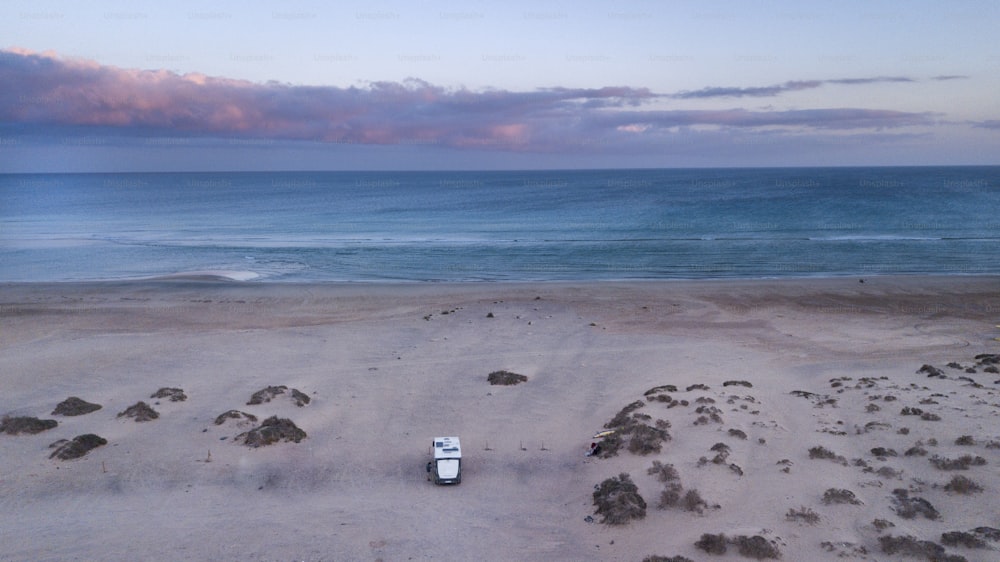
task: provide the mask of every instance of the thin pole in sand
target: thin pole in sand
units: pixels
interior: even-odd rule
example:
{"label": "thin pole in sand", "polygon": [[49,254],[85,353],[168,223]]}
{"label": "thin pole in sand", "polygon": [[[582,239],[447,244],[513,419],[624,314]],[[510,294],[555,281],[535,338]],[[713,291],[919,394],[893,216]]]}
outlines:
{"label": "thin pole in sand", "polygon": [[548,451],[544,444],[544,441],[542,441],[540,449],[542,451]]}
{"label": "thin pole in sand", "polygon": [[489,447],[488,440],[486,440],[485,446],[484,450],[487,451],[491,451],[493,450]]}
{"label": "thin pole in sand", "polygon": [[105,461],[102,461],[101,463],[102,469],[102,473],[107,473],[106,467],[105,465]]}
{"label": "thin pole in sand", "polygon": [[521,451],[525,451],[527,450],[523,445],[523,441],[519,441],[519,447]]}
{"label": "thin pole in sand", "polygon": [[206,463],[212,462],[211,457],[211,453],[209,449],[208,451],[207,457],[205,460]]}

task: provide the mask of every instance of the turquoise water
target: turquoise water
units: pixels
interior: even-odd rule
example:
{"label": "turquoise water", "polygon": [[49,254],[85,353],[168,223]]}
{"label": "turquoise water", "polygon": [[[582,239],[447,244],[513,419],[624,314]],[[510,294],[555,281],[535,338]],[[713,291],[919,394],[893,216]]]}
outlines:
{"label": "turquoise water", "polygon": [[56,281],[117,279],[212,272],[261,281],[466,281],[751,278],[901,274],[1000,274],[1000,167],[545,171],[541,172],[245,173],[0,175],[0,281]]}

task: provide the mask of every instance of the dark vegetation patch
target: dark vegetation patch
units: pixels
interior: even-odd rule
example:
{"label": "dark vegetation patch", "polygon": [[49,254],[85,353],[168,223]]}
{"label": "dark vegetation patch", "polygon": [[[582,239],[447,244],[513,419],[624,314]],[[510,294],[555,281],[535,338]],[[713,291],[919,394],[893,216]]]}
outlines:
{"label": "dark vegetation patch", "polygon": [[670,384],[666,384],[651,388],[644,393],[644,396],[649,397],[658,394],[666,392],[677,392],[678,388],[674,385]]}
{"label": "dark vegetation patch", "polygon": [[107,440],[95,434],[86,434],[77,436],[72,440],[68,440],[62,439],[51,444],[50,447],[56,449],[49,457],[61,460],[69,460],[79,458],[87,454],[90,450],[107,444]]}
{"label": "dark vegetation patch", "polygon": [[699,384],[695,384],[689,385],[686,389],[686,391],[690,392],[694,390],[709,390],[709,387],[707,385],[698,383]]}
{"label": "dark vegetation patch", "polygon": [[941,542],[947,546],[961,546],[966,548],[979,549],[989,548],[987,542],[975,534],[962,531],[951,531],[942,533],[941,538]]}
{"label": "dark vegetation patch", "polygon": [[760,560],[765,559],[777,559],[781,557],[780,551],[774,543],[759,535],[749,537],[744,535],[730,538],[721,533],[717,534],[704,533],[694,545],[709,554],[718,555],[726,554],[729,545],[735,546],[741,556]]}
{"label": "dark vegetation patch", "polygon": [[4,416],[0,422],[0,433],[5,433],[11,435],[15,435],[23,433],[32,434],[36,434],[57,427],[58,423],[56,420],[43,420],[36,417],[26,417],[22,416],[14,417]]}
{"label": "dark vegetation patch", "polygon": [[730,380],[724,382],[723,385],[725,387],[737,385],[739,386],[743,386],[751,389],[753,385],[749,382],[744,380]]}
{"label": "dark vegetation patch", "polygon": [[870,450],[871,454],[877,457],[883,457],[881,458],[889,457],[893,457],[897,456],[897,452],[894,449],[881,447],[875,447]]}
{"label": "dark vegetation patch", "polygon": [[962,475],[955,475],[948,483],[943,486],[946,491],[964,495],[979,493],[983,491],[983,487],[972,480]]}
{"label": "dark vegetation patch", "polygon": [[268,445],[282,441],[298,443],[307,436],[306,432],[299,428],[290,419],[273,416],[263,421],[261,426],[239,435],[235,439],[241,441],[249,447],[254,448]]}
{"label": "dark vegetation patch", "polygon": [[600,458],[607,458],[615,456],[622,447],[635,454],[644,455],[661,452],[663,442],[670,441],[672,437],[667,430],[671,424],[665,420],[656,420],[651,426],[647,423],[652,417],[635,411],[645,406],[644,401],[638,400],[627,405],[603,426],[616,432],[603,438],[600,444]]}
{"label": "dark vegetation patch", "polygon": [[643,519],[646,514],[646,503],[639,493],[637,486],[633,483],[629,475],[623,472],[617,477],[608,478],[601,483],[593,493],[593,503],[597,508],[594,514],[602,516],[601,522],[610,525],[624,525],[635,519]]}
{"label": "dark vegetation patch", "polygon": [[890,555],[901,554],[912,557],[923,558],[933,562],[965,562],[966,558],[956,555],[949,555],[942,546],[931,541],[920,540],[912,536],[898,536],[886,535],[879,538],[879,543],[883,552]]}
{"label": "dark vegetation patch", "polygon": [[150,396],[151,399],[159,399],[166,398],[173,402],[186,401],[187,396],[182,389],[170,387],[162,387]]}
{"label": "dark vegetation patch", "polygon": [[823,503],[828,505],[833,504],[840,504],[863,505],[863,501],[862,503],[851,490],[831,488],[825,491],[822,499]]}
{"label": "dark vegetation patch", "polygon": [[158,418],[159,414],[147,404],[141,400],[118,414],[117,417],[127,417],[132,418],[137,422],[142,422],[154,420]]}
{"label": "dark vegetation patch", "polygon": [[955,459],[933,455],[929,460],[934,467],[943,470],[967,470],[972,466],[981,466],[987,464],[986,460],[980,456],[964,455]]}
{"label": "dark vegetation patch", "polygon": [[930,378],[946,378],[943,372],[939,369],[933,366],[928,364],[924,364],[921,368],[916,371],[917,374],[926,374]]}
{"label": "dark vegetation patch", "polygon": [[848,463],[845,457],[838,455],[832,451],[822,446],[815,446],[809,449],[809,459],[817,459],[830,460],[846,466]]}
{"label": "dark vegetation patch", "polygon": [[652,466],[647,470],[647,474],[654,475],[659,482],[669,482],[679,480],[679,473],[672,464],[664,464],[659,461],[653,461]]}
{"label": "dark vegetation patch", "polygon": [[[251,398],[246,405],[257,405],[269,402],[274,398],[279,395],[285,394],[290,389],[284,385],[278,386],[269,386],[252,394]],[[297,389],[292,388],[290,392],[290,397],[298,407],[302,407],[311,401],[309,397]]]}
{"label": "dark vegetation patch", "polygon": [[682,556],[665,557],[663,556],[651,555],[644,558],[642,562],[693,562],[692,560]]}
{"label": "dark vegetation patch", "polygon": [[793,521],[801,521],[811,525],[817,524],[821,518],[814,510],[804,506],[797,510],[792,508],[786,513],[786,520]]}
{"label": "dark vegetation patch", "polygon": [[893,501],[895,505],[895,512],[901,517],[905,519],[913,519],[919,515],[931,520],[937,520],[940,515],[930,502],[920,497],[910,497],[908,491],[902,488],[893,490]]}
{"label": "dark vegetation patch", "polygon": [[728,434],[733,437],[743,440],[747,439],[747,434],[741,430],[733,428],[728,430]]}
{"label": "dark vegetation patch", "polygon": [[955,441],[955,445],[964,446],[974,446],[976,443],[975,439],[970,435],[965,435],[958,437]]}
{"label": "dark vegetation patch", "polygon": [[506,386],[519,384],[527,381],[528,377],[524,375],[504,370],[498,370],[490,373],[487,378],[488,382],[492,385],[504,385]]}
{"label": "dark vegetation patch", "polygon": [[216,425],[221,425],[230,419],[236,419],[238,424],[249,422],[250,423],[256,423],[258,419],[256,416],[248,413],[236,410],[230,410],[219,415],[215,418],[214,423]]}
{"label": "dark vegetation patch", "polygon": [[87,414],[102,409],[101,405],[87,402],[78,397],[71,396],[56,406],[51,415],[77,416]]}

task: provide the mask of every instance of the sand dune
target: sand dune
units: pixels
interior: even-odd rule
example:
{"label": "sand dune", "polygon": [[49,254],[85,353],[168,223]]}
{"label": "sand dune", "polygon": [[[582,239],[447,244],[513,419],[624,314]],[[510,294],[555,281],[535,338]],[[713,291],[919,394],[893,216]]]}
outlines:
{"label": "sand dune", "polygon": [[[1000,379],[990,354],[1000,353],[1000,285],[992,278],[885,278],[858,280],[562,284],[374,285],[273,285],[186,279],[94,284],[11,284],[0,287],[0,415],[57,420],[57,426],[34,433],[0,434],[0,559],[391,560],[641,560],[649,556],[739,560],[777,549],[785,560],[902,560],[927,554],[993,561],[1000,553],[1000,524],[991,500],[1000,488]],[[625,473],[646,505],[644,516],[619,525],[603,524],[594,502],[595,486]],[[425,480],[430,438],[459,434],[464,448],[463,483],[438,488]],[[293,423],[306,434],[253,449],[237,438],[273,417]],[[107,440],[74,460],[52,458],[52,444],[86,434]],[[615,428],[618,454],[585,456],[595,432]],[[52,414],[69,396],[102,406],[80,415]],[[490,385],[486,376],[501,369],[528,377],[516,386]],[[142,400],[159,415],[143,423],[119,414]],[[287,391],[251,405],[253,393],[282,385]]]}

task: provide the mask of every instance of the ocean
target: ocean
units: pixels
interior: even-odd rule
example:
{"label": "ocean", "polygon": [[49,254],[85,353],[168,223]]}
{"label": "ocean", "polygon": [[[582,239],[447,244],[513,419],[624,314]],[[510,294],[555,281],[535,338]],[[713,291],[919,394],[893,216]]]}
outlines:
{"label": "ocean", "polygon": [[942,275],[1000,274],[1000,167],[912,167],[904,168],[835,168],[441,172],[149,173],[0,175],[0,282],[115,280],[211,273],[249,282],[435,282],[824,277],[927,274]]}

